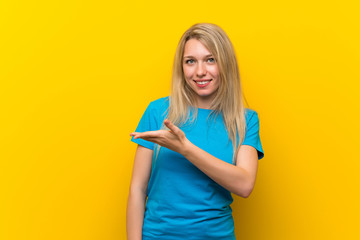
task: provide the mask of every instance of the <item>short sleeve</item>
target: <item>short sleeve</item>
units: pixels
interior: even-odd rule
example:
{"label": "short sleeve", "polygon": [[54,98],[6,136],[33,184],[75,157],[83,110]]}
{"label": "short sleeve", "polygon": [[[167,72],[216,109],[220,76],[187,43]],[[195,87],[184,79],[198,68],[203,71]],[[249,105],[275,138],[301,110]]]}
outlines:
{"label": "short sleeve", "polygon": [[244,140],[242,144],[243,145],[249,145],[257,149],[258,154],[258,158],[259,160],[263,158],[264,157],[264,153],[262,147],[260,139],[259,130],[259,121],[258,114],[254,111],[253,110],[247,114],[250,114],[247,118],[247,122],[246,120],[247,126]]}
{"label": "short sleeve", "polygon": [[[157,115],[157,110],[154,106],[154,104],[152,101],[148,106],[143,115],[135,131],[136,132],[142,132],[159,130],[158,123]],[[155,144],[149,141],[140,138],[136,139],[135,140],[132,136],[131,141],[136,143],[142,146],[150,149],[153,150]]]}

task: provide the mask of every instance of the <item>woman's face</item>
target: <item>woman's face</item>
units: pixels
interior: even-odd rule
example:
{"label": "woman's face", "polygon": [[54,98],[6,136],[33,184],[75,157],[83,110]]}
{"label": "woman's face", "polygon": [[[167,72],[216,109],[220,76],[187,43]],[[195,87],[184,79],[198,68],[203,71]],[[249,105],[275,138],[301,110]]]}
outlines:
{"label": "woman's face", "polygon": [[185,78],[187,83],[194,91],[197,95],[197,103],[199,108],[209,108],[211,102],[215,96],[217,90],[218,90],[220,82],[219,77],[218,66],[213,55],[211,53],[199,40],[195,39],[191,39],[186,42],[184,50],[183,63],[183,69]]}

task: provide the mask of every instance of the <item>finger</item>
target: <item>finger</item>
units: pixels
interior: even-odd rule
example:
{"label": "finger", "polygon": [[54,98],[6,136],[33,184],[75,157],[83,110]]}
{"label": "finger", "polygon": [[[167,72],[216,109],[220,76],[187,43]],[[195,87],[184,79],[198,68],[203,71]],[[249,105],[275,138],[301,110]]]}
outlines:
{"label": "finger", "polygon": [[132,132],[134,133],[130,133],[130,137],[131,135],[134,139],[141,138],[142,138],[143,134],[144,133]]}
{"label": "finger", "polygon": [[144,140],[152,142],[156,144],[158,144],[162,146],[164,146],[164,143],[161,138],[157,137],[150,137],[138,136],[135,138],[134,136],[135,140],[136,138],[140,138]]}
{"label": "finger", "polygon": [[139,134],[141,133],[133,132],[129,134],[131,135],[129,136],[131,136],[135,139],[137,139]]}
{"label": "finger", "polygon": [[139,133],[135,133],[133,134],[130,135],[135,139],[139,138]]}
{"label": "finger", "polygon": [[177,133],[179,129],[178,127],[173,124],[170,120],[166,119],[165,118],[164,123],[169,129],[175,133]]}
{"label": "finger", "polygon": [[132,136],[134,136],[134,139],[140,138],[144,138],[155,137],[153,138],[159,137],[161,133],[159,132],[161,131],[146,131],[148,132],[136,133]]}

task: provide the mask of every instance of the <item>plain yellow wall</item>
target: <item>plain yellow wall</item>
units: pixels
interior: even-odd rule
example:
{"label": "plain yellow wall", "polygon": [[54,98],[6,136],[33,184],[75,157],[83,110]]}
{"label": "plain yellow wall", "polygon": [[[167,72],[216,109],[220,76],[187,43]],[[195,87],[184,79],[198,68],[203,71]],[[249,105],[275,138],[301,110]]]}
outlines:
{"label": "plain yellow wall", "polygon": [[0,104],[1,108],[0,147],[0,240],[23,239],[39,240],[74,239],[125,239],[125,213],[128,190],[136,145],[130,141],[129,133],[135,129],[143,112],[150,101],[168,95],[173,57],[177,43],[182,33],[193,24],[199,22],[211,22],[220,25],[231,37],[237,53],[245,95],[251,107],[258,112],[260,120],[260,133],[265,155],[259,163],[258,177],[254,191],[248,199],[236,198],[233,207],[238,239],[360,239],[359,226],[359,126],[360,8],[356,1],[278,1],[133,1],[38,1],[4,1],[0,2]]}

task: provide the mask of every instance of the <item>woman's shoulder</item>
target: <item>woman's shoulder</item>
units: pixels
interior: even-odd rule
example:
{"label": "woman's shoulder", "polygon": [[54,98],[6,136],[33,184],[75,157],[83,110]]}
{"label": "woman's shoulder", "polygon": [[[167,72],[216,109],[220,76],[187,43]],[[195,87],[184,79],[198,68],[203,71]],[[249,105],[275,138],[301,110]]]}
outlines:
{"label": "woman's shoulder", "polygon": [[250,108],[244,108],[245,112],[245,114],[252,115],[252,114],[256,114],[257,113],[256,110],[254,110]]}
{"label": "woman's shoulder", "polygon": [[150,102],[149,107],[155,108],[157,109],[162,108],[160,109],[164,108],[168,108],[169,104],[169,98],[168,96],[166,97],[159,98]]}
{"label": "woman's shoulder", "polygon": [[254,110],[249,108],[245,108],[245,116],[246,122],[248,122],[252,120],[255,120],[255,122],[258,118],[258,113]]}
{"label": "woman's shoulder", "polygon": [[148,106],[147,111],[148,111],[152,114],[158,116],[162,116],[162,117],[166,115],[168,110],[169,104],[169,97],[163,97],[152,101],[150,103]]}

